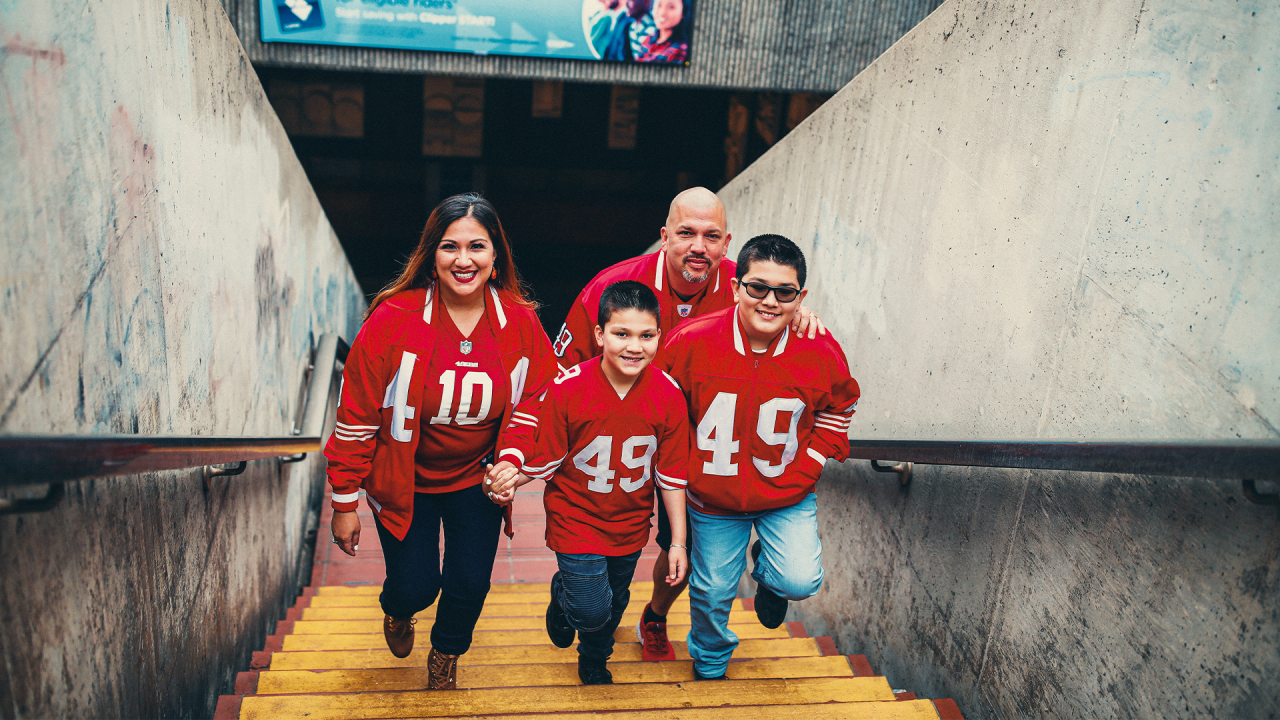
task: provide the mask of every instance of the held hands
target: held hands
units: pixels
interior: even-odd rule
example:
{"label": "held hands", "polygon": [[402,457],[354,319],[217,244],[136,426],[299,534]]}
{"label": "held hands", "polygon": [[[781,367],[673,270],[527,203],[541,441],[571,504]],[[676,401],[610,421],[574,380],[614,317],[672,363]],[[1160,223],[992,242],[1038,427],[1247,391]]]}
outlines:
{"label": "held hands", "polygon": [[334,542],[348,555],[355,556],[355,552],[358,546],[361,529],[361,524],[356,511],[342,512],[334,511],[331,525],[331,530]]}
{"label": "held hands", "polygon": [[521,484],[519,480],[521,476],[518,468],[511,462],[503,460],[494,465],[486,465],[485,489],[488,496],[495,504],[502,505],[510,504],[514,499],[515,489]]}
{"label": "held hands", "polygon": [[798,335],[803,336],[808,331],[807,339],[814,339],[817,333],[826,336],[826,329],[820,318],[809,307],[801,305],[798,309],[791,324],[792,330]]}
{"label": "held hands", "polygon": [[684,580],[687,574],[689,566],[689,561],[686,549],[672,546],[668,552],[668,566],[669,570],[666,580],[668,585],[674,587],[680,585]]}

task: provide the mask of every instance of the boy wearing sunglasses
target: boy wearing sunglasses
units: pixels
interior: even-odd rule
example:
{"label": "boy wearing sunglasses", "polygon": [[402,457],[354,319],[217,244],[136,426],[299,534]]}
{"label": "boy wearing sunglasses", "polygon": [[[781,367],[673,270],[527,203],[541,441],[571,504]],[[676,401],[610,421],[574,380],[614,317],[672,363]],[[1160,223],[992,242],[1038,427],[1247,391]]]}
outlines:
{"label": "boy wearing sunglasses", "polygon": [[729,611],[746,564],[745,556],[753,527],[759,539],[751,548],[755,566],[751,576],[758,584],[754,610],[763,626],[776,629],[785,619],[788,602],[809,598],[819,590],[823,578],[814,489],[828,457],[842,462],[848,455],[847,431],[860,393],[840,345],[829,335],[807,340],[788,328],[804,297],[805,259],[799,248],[784,236],[763,234],[748,241],[739,254],[733,284],[737,305],[685,322],[673,332],[655,364],[676,379],[686,396],[691,424],[696,428],[690,459],[687,495],[692,550],[690,577],[692,628],[687,641],[697,679],[722,679],[738,640],[728,627]]}

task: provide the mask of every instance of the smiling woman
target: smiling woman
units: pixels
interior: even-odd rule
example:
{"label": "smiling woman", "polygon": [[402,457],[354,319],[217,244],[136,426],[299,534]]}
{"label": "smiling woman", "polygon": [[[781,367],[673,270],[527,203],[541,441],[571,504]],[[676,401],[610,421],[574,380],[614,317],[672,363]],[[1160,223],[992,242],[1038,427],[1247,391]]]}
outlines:
{"label": "smiling woman", "polygon": [[[448,197],[432,211],[419,241],[399,277],[376,296],[347,359],[335,431],[326,448],[333,496],[333,538],[345,553],[356,555],[361,527],[356,511],[361,489],[373,511],[388,574],[380,597],[387,647],[398,657],[407,657],[414,647],[414,616],[441,597],[430,639],[428,689],[454,689],[458,656],[467,651],[489,587],[503,517],[510,514],[481,488],[485,471],[516,404],[538,392],[554,377],[558,366],[514,265],[508,241],[493,205],[476,193]],[[439,552],[441,527],[444,533],[443,570]]]}

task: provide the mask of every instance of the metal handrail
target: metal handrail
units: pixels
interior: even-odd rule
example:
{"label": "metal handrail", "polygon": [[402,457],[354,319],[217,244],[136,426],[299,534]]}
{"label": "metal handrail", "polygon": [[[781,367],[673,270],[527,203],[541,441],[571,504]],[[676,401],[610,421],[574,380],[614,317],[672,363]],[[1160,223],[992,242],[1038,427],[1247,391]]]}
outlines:
{"label": "metal handrail", "polygon": [[[206,485],[211,477],[240,474],[248,461],[281,457],[287,462],[299,461],[308,453],[320,450],[327,415],[332,384],[349,352],[349,345],[337,334],[323,334],[317,345],[301,423],[290,435],[273,437],[179,436],[157,436],[120,434],[72,435],[12,434],[0,435],[0,488],[50,484],[48,495],[39,499],[0,499],[0,515],[46,510],[56,505],[64,493],[63,483],[82,480],[203,466]],[[222,469],[213,466],[235,464],[236,468]]]}
{"label": "metal handrail", "polygon": [[[1240,479],[1247,499],[1260,504],[1278,504],[1280,493],[1257,493],[1255,481],[1280,480],[1280,440],[1158,441],[1085,441],[1063,440],[1026,441],[929,441],[852,439],[850,443],[850,458],[869,460],[876,471],[897,473],[904,485],[909,483],[913,464],[925,464],[1168,476]],[[892,466],[881,464],[892,460],[899,461]]]}

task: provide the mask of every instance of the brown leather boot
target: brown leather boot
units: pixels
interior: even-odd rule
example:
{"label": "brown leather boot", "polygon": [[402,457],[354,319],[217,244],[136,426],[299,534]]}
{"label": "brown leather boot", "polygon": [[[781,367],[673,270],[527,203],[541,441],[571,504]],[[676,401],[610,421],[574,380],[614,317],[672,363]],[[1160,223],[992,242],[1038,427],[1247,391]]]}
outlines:
{"label": "brown leather boot", "polygon": [[428,659],[428,669],[429,673],[427,689],[450,690],[456,689],[457,664],[459,656],[440,653],[432,647]]}
{"label": "brown leather boot", "polygon": [[384,636],[388,647],[394,656],[405,659],[413,650],[415,633],[414,626],[417,622],[416,618],[398,619],[385,615],[384,620]]}

